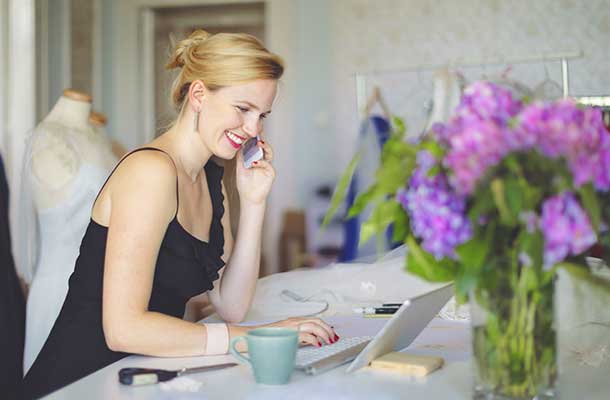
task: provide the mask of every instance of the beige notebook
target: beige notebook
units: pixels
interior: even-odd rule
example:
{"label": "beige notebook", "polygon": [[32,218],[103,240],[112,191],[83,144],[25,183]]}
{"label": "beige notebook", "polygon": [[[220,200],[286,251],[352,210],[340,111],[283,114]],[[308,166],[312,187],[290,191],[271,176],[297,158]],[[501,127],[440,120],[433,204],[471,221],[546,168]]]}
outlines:
{"label": "beige notebook", "polygon": [[375,369],[386,370],[390,370],[407,375],[422,377],[427,375],[437,369],[441,368],[444,363],[444,358],[432,356],[421,356],[411,355],[400,352],[391,352],[371,362],[370,367]]}

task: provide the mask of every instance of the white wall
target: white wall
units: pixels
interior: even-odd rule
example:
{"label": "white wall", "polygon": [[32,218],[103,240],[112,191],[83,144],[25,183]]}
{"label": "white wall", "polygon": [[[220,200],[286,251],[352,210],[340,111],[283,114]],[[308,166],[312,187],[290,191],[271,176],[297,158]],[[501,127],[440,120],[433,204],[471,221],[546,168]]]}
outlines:
{"label": "white wall", "polygon": [[[266,0],[266,41],[269,48],[286,58],[287,68],[279,98],[267,127],[270,142],[276,150],[277,179],[271,196],[265,230],[265,256],[273,268],[277,267],[277,240],[284,208],[306,207],[311,192],[319,183],[338,178],[355,148],[357,124],[354,72],[405,67],[417,64],[437,64],[454,60],[516,58],[544,53],[583,50],[585,58],[571,62],[571,89],[574,94],[609,94],[610,88],[610,48],[607,44],[610,34],[610,0],[510,0]],[[109,131],[130,147],[142,144],[143,133],[139,120],[139,65],[131,60],[138,56],[138,6],[162,4],[164,0],[111,0],[102,2],[103,25],[102,52],[103,111],[109,115]],[[390,106],[396,114],[409,116],[423,113],[423,102],[420,97],[431,94],[431,72],[419,74],[371,75],[369,81],[381,84]],[[542,63],[523,70],[516,69],[516,78],[526,78],[534,82],[545,75]],[[497,72],[497,68],[464,71],[470,79]],[[181,0],[175,4],[211,4],[215,0]],[[559,80],[558,64],[547,63],[549,74]]]}
{"label": "white wall", "polygon": [[[571,93],[579,95],[592,94],[610,94],[610,48],[607,44],[610,37],[610,0],[459,0],[333,0],[331,12],[332,64],[333,84],[332,91],[333,127],[338,141],[351,143],[356,136],[357,119],[356,114],[354,72],[405,67],[416,64],[435,64],[455,60],[509,58],[564,51],[583,50],[585,57],[571,63]],[[417,90],[416,83],[419,76],[412,74],[390,74],[377,80],[386,84],[382,87],[394,112],[405,115],[407,107],[421,109],[420,103],[409,103],[410,92]],[[350,147],[337,147],[340,164],[346,165],[350,155]],[[539,64],[536,71],[534,65],[528,73],[543,76],[543,67]],[[473,77],[485,72],[495,72],[491,68],[487,70],[469,71]],[[556,65],[548,64],[550,71],[556,75]],[[431,78],[422,73],[419,78]]]}
{"label": "white wall", "polygon": [[[0,84],[0,94],[6,101],[0,103],[3,109],[0,119],[0,127],[3,131],[3,154],[10,190],[10,208],[11,234],[13,238],[18,237],[18,230],[17,213],[19,201],[19,192],[21,161],[27,135],[33,128],[35,124],[35,44],[34,31],[35,25],[34,0],[10,0],[0,3],[0,28],[3,32],[0,37],[5,46],[0,46],[2,69],[3,84]],[[12,246],[15,248],[15,239]],[[18,255],[14,250],[13,254]]]}
{"label": "white wall", "polygon": [[296,189],[296,200],[292,207],[305,207],[311,198],[311,194],[329,174],[329,170],[334,169],[333,155],[336,150],[335,138],[330,129],[331,113],[330,109],[331,81],[330,51],[331,53],[329,1],[323,0],[300,0],[296,2],[297,20],[294,29],[297,40],[296,45],[297,58],[295,63],[288,63],[288,70],[294,70],[296,74],[296,90],[293,94],[296,105],[294,117],[295,135],[295,146],[290,149],[282,149],[283,152],[289,151],[292,155],[295,173]]}

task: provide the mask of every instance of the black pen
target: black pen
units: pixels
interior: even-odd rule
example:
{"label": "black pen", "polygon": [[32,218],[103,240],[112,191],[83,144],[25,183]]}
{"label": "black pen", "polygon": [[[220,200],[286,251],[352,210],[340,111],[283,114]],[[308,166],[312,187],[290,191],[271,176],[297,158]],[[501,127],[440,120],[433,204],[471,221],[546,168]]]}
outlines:
{"label": "black pen", "polygon": [[367,314],[391,314],[395,313],[398,309],[399,308],[393,307],[359,307],[354,309],[355,314],[356,313]]}
{"label": "black pen", "polygon": [[399,308],[389,307],[377,307],[372,310],[367,310],[363,313],[366,314],[394,314],[398,309]]}
{"label": "black pen", "polygon": [[381,306],[384,307],[394,307],[399,308],[404,304],[402,303],[385,303]]}

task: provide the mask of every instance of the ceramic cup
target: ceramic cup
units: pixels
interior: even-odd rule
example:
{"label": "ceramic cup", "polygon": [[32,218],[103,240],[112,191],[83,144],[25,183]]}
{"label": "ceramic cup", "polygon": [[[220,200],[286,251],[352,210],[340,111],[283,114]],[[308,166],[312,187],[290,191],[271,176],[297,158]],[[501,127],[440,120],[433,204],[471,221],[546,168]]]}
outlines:
{"label": "ceramic cup", "polygon": [[[297,330],[286,328],[270,327],[268,328],[259,328],[249,331],[246,336],[240,336],[235,338],[231,341],[230,348],[231,353],[238,359],[251,365],[255,378],[256,382],[260,384],[279,385],[286,384],[289,380],[295,365],[296,352],[298,347],[298,334]],[[249,358],[237,352],[235,347],[240,340],[245,340],[247,344]]]}

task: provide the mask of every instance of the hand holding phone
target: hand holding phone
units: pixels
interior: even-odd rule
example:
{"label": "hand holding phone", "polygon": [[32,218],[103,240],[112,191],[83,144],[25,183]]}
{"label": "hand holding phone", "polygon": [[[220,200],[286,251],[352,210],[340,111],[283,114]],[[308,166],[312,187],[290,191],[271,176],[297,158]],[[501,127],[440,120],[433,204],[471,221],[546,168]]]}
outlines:
{"label": "hand holding phone", "polygon": [[249,140],[244,144],[242,148],[242,152],[244,160],[244,168],[251,168],[254,162],[262,159],[264,155],[263,151],[258,145],[259,137],[257,137]]}

